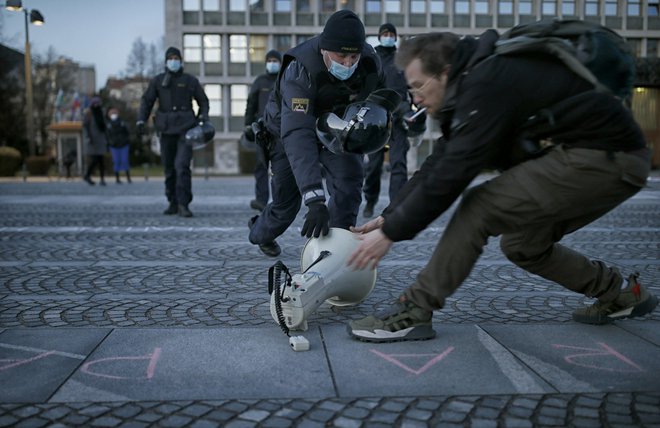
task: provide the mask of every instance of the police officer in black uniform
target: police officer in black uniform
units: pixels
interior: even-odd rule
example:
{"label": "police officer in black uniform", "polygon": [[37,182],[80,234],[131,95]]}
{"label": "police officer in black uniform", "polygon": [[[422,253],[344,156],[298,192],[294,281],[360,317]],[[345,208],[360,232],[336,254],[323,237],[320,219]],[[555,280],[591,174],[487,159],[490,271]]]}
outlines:
{"label": "police officer in black uniform", "polygon": [[[191,176],[192,147],[184,141],[185,132],[196,125],[198,121],[208,121],[209,101],[197,78],[184,72],[181,54],[177,48],[169,47],[166,52],[166,71],[156,76],[151,82],[142,97],[137,123],[138,134],[144,135],[144,125],[148,118],[157,99],[159,103],[154,119],[154,123],[160,139],[162,161],[164,165],[166,196],[170,204],[163,214],[169,215],[178,214],[183,217],[193,217],[188,205],[192,201]],[[199,106],[199,111],[197,119],[191,105],[194,98]]]}
{"label": "police officer in black uniform", "polygon": [[[348,228],[355,224],[361,200],[363,173],[362,156],[355,154],[338,155],[322,148],[316,135],[316,120],[323,112],[333,112],[341,117],[347,105],[365,99],[372,91],[384,85],[380,62],[372,47],[365,42],[364,25],[353,11],[342,10],[333,14],[328,20],[321,35],[310,39],[288,51],[284,56],[282,70],[264,114],[265,125],[270,135],[268,147],[272,173],[272,201],[260,215],[251,219],[249,240],[268,256],[278,256],[281,250],[275,239],[285,231],[294,220],[303,201],[307,209],[301,235],[308,237],[326,235],[330,227]],[[324,190],[322,178],[326,179],[329,199]]]}
{"label": "police officer in black uniform", "polygon": [[[248,97],[245,115],[245,137],[248,141],[255,142],[255,136],[252,127],[253,122],[262,117],[269,97],[272,91],[278,74],[281,67],[282,55],[276,50],[270,50],[266,55],[266,73],[259,75],[252,84]],[[250,202],[251,208],[261,211],[265,208],[269,198],[268,162],[263,153],[263,150],[256,150],[256,163],[254,172],[255,180],[255,199]]]}
{"label": "police officer in black uniform", "polygon": [[[403,71],[398,69],[394,63],[396,51],[397,29],[392,23],[386,23],[380,26],[378,36],[380,45],[376,46],[375,50],[381,60],[385,79],[385,86],[396,91],[401,97],[403,101],[393,115],[392,132],[389,143],[390,180],[389,185],[389,199],[393,200],[398,191],[406,184],[408,175],[406,158],[409,147],[407,139],[407,131],[403,122],[403,117],[411,112],[411,99],[408,95],[408,88]],[[364,186],[363,190],[366,203],[363,213],[364,217],[373,217],[374,209],[379,197],[381,186],[381,177],[385,154],[385,148],[368,155],[369,160],[366,167]]]}

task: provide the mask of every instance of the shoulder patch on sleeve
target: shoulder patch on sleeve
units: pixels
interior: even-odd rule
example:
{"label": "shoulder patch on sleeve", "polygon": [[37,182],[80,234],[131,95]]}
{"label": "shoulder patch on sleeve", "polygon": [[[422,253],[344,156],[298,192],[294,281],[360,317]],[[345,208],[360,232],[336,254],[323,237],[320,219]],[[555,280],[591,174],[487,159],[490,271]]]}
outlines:
{"label": "shoulder patch on sleeve", "polygon": [[308,111],[309,103],[309,99],[307,98],[292,98],[291,101],[292,111],[297,112],[305,113],[305,115]]}

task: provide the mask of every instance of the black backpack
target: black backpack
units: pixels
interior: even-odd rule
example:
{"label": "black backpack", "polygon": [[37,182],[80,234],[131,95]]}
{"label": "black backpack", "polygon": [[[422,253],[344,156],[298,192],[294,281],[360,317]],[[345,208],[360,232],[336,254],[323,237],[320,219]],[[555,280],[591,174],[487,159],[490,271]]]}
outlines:
{"label": "black backpack", "polygon": [[635,76],[635,60],[625,39],[612,30],[599,24],[586,21],[553,19],[518,25],[505,32],[496,43],[495,54],[502,55],[511,55],[544,52],[555,56],[565,63],[569,68],[583,78],[592,83],[597,90],[609,92],[625,101],[630,100]]}

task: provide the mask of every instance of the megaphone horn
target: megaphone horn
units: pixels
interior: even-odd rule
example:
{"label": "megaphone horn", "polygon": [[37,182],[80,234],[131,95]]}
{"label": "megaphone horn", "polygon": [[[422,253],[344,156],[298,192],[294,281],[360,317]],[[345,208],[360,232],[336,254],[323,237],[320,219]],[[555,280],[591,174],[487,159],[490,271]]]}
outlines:
{"label": "megaphone horn", "polygon": [[[358,247],[360,241],[348,230],[337,228],[331,228],[327,236],[309,239],[303,248],[301,256],[301,274],[294,275],[282,285],[278,279],[276,288],[271,291],[270,311],[273,318],[288,335],[288,329],[297,330],[306,330],[308,317],[325,301],[333,306],[346,306],[358,304],[370,294],[375,284],[377,273],[375,269],[352,270],[346,266],[346,262],[351,253]],[[269,286],[272,287],[273,280],[271,276]]]}

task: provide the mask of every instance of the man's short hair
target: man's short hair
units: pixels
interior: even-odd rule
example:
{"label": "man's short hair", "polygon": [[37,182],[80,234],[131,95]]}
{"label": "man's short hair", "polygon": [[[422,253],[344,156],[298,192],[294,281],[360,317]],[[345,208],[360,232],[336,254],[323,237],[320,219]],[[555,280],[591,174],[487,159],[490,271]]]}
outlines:
{"label": "man's short hair", "polygon": [[418,58],[421,62],[423,72],[428,75],[435,75],[443,71],[446,66],[450,64],[460,37],[454,33],[446,32],[435,32],[431,33],[421,34],[404,40],[400,43],[395,60],[397,67],[403,70],[414,60]]}

